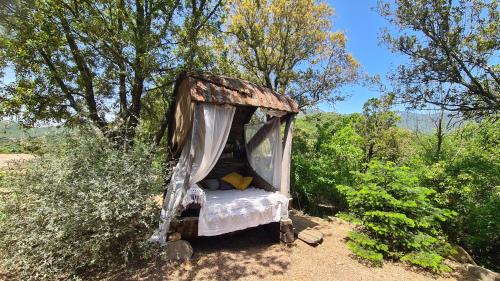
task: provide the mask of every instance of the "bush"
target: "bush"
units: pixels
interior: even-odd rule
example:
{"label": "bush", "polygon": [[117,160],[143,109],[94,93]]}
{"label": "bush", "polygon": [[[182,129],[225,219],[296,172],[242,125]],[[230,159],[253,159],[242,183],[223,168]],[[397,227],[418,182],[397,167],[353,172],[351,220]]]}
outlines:
{"label": "bush", "polygon": [[453,216],[453,212],[433,206],[431,199],[434,193],[432,189],[419,186],[419,180],[415,173],[407,167],[399,167],[390,162],[384,163],[373,161],[368,165],[367,173],[356,173],[357,181],[353,186],[339,186],[338,188],[345,194],[349,209],[352,215],[361,222],[357,230],[349,234],[348,246],[357,255],[376,264],[380,264],[383,257],[402,260],[436,272],[449,271],[448,267],[442,264],[442,258],[450,253],[451,248],[445,241],[440,229],[440,224]]}
{"label": "bush", "polygon": [[[322,214],[318,205],[333,205],[333,211],[345,210],[344,198],[339,192],[336,185],[350,185],[354,182],[352,171],[360,171],[363,167],[363,162],[368,158],[373,159],[397,161],[405,161],[414,154],[414,149],[411,147],[413,140],[409,131],[395,127],[395,117],[393,113],[389,114],[382,113],[369,117],[357,114],[343,115],[332,113],[320,113],[303,116],[297,119],[294,139],[292,169],[293,197],[298,206],[313,214]],[[378,128],[375,124],[387,124],[388,125]]]}
{"label": "bush", "polygon": [[445,224],[445,229],[447,233],[454,242],[464,247],[481,265],[490,267],[494,270],[500,270],[500,216],[497,216],[500,212],[500,122],[492,123],[486,121],[480,124],[472,123],[467,124],[446,138],[448,144],[445,148],[441,161],[433,163],[427,158],[423,159],[432,163],[421,175],[423,185],[432,188],[436,191],[434,199],[440,207],[451,209],[460,215]]}
{"label": "bush", "polygon": [[158,211],[154,204],[152,196],[160,192],[162,179],[159,175],[159,169],[155,169],[151,163],[151,156],[146,148],[138,144],[129,152],[120,151],[105,139],[88,133],[74,132],[67,134],[52,150],[31,165],[20,175],[9,175],[1,184],[12,192],[1,201],[0,214],[4,215],[0,223],[0,267],[8,268],[23,280],[74,279],[90,270],[101,269],[111,265],[124,264],[132,258],[140,258],[147,254],[151,246],[146,240],[157,225],[157,217]]}
{"label": "bush", "polygon": [[339,184],[349,184],[353,181],[351,171],[359,169],[363,154],[361,147],[362,138],[355,132],[353,124],[359,118],[355,115],[345,116],[330,114],[317,114],[298,119],[295,132],[292,167],[294,198],[295,202],[301,207],[314,214],[320,214],[319,204],[333,205],[338,210],[342,210],[344,206],[343,197],[335,187]]}

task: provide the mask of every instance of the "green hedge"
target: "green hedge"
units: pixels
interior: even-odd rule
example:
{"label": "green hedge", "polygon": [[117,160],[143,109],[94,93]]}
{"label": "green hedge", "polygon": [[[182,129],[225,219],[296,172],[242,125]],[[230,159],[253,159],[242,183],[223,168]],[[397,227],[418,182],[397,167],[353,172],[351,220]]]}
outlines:
{"label": "green hedge", "polygon": [[349,234],[348,247],[357,255],[376,264],[380,264],[384,258],[400,260],[437,272],[449,271],[451,269],[442,263],[443,257],[449,255],[451,250],[440,227],[442,223],[455,216],[457,214],[444,208],[434,207],[432,200],[434,190],[420,186],[417,174],[408,167],[398,166],[390,162],[371,161],[365,173],[356,173],[357,180],[353,186],[338,186],[346,198],[350,212],[360,223],[359,228]]}
{"label": "green hedge", "polygon": [[130,260],[143,257],[152,249],[147,239],[157,225],[158,210],[151,197],[160,192],[163,179],[160,175],[161,169],[156,169],[151,162],[152,157],[146,148],[137,143],[131,151],[123,152],[115,147],[105,139],[88,133],[73,132],[66,135],[46,154],[27,168],[22,174],[9,175],[2,180],[2,187],[12,192],[1,198],[0,213],[3,217],[0,221],[0,268],[6,268],[17,277],[23,280],[38,280],[73,279],[90,270],[101,269],[111,265],[122,265]]}

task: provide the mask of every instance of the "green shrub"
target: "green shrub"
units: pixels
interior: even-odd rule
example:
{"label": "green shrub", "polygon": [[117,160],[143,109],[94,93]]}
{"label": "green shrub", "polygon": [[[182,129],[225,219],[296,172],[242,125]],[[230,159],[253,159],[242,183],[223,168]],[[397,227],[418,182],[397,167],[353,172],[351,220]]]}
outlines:
{"label": "green shrub", "polygon": [[344,116],[333,114],[314,114],[297,120],[295,131],[292,167],[294,199],[298,207],[305,209],[311,213],[320,214],[319,204],[333,205],[338,210],[342,210],[345,204],[343,197],[335,186],[339,184],[349,184],[353,181],[351,171],[359,169],[363,154],[361,147],[361,137],[355,132],[353,124],[359,116],[354,115]]}
{"label": "green shrub", "polygon": [[118,150],[106,140],[90,133],[68,133],[53,149],[31,165],[20,175],[12,175],[2,181],[11,192],[8,197],[1,198],[0,214],[5,214],[0,223],[0,268],[7,268],[18,277],[24,280],[74,279],[88,271],[126,263],[128,260],[143,257],[152,248],[146,240],[156,226],[158,211],[154,204],[152,196],[160,192],[162,179],[159,175],[159,171],[151,165],[151,156],[146,148],[137,143],[129,153]]}
{"label": "green shrub", "polygon": [[368,166],[366,173],[356,173],[357,181],[353,186],[339,186],[340,190],[345,194],[349,209],[352,215],[359,219],[360,223],[358,230],[350,233],[348,245],[351,250],[360,257],[379,264],[383,258],[400,259],[436,272],[448,271],[447,267],[442,264],[442,257],[449,254],[450,248],[441,234],[440,224],[453,216],[453,212],[433,206],[431,198],[434,193],[432,189],[419,186],[418,176],[408,167],[399,167],[390,162],[384,163],[373,161]]}
{"label": "green shrub", "polygon": [[494,270],[500,270],[500,257],[499,253],[500,245],[500,206],[500,122],[484,122],[480,124],[470,123],[465,125],[445,138],[447,144],[443,150],[441,161],[433,162],[427,157],[422,160],[431,163],[420,173],[423,185],[435,190],[434,200],[438,206],[452,210],[460,214],[445,224],[444,229],[452,241],[464,247],[474,258],[477,262]]}
{"label": "green shrub", "polygon": [[417,252],[412,252],[403,256],[400,260],[409,262],[409,263],[417,265],[423,268],[427,268],[432,270],[435,272],[449,272],[452,270],[448,266],[443,264],[443,257],[439,254],[435,252],[421,251]]}
{"label": "green shrub", "polygon": [[348,235],[349,240],[346,245],[357,255],[362,258],[372,263],[379,265],[383,262],[383,254],[381,253],[386,253],[388,250],[388,246],[379,242],[379,241],[373,239],[364,233],[354,231],[350,231]]}

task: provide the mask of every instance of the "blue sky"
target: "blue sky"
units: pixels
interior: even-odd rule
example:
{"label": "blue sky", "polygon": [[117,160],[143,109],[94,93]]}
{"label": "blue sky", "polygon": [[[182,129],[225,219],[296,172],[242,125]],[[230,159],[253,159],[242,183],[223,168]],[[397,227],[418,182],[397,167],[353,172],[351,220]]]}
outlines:
{"label": "blue sky", "polygon": [[[403,62],[404,58],[399,55],[391,53],[385,46],[379,44],[379,36],[382,29],[386,27],[391,29],[391,27],[385,19],[378,14],[376,10],[377,0],[328,0],[328,2],[335,10],[335,15],[333,18],[333,30],[343,30],[347,35],[348,39],[347,48],[361,64],[365,71],[372,75],[379,75],[383,83],[388,84],[386,77],[390,70],[395,68],[398,64]],[[351,95],[351,97],[342,102],[337,103],[334,107],[328,104],[321,104],[320,109],[326,111],[333,111],[341,113],[347,113],[360,112],[365,101],[373,97],[378,97],[381,93],[362,86],[349,86],[342,89],[343,92]]]}
{"label": "blue sky", "polygon": [[[383,28],[391,28],[387,21],[379,15],[375,9],[378,0],[327,0],[330,5],[334,8],[335,12],[333,19],[333,30],[343,30],[347,35],[348,39],[347,48],[361,64],[364,70],[371,75],[379,75],[383,83],[388,84],[386,77],[388,73],[404,60],[401,56],[392,53],[383,45],[379,44],[379,36]],[[347,113],[360,112],[365,101],[370,98],[379,96],[380,92],[359,85],[343,87],[342,92],[351,96],[344,101],[338,103],[333,106],[329,104],[322,104],[318,107],[324,111],[333,111],[341,113]],[[4,79],[5,82],[11,81],[15,78],[12,70],[7,70]]]}

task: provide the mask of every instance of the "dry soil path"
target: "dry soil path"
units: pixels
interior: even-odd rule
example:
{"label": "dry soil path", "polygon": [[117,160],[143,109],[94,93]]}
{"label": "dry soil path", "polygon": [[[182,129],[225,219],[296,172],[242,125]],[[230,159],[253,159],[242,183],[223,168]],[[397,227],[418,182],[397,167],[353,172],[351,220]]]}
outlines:
{"label": "dry soil path", "polygon": [[35,156],[30,154],[0,154],[0,170],[13,169],[15,169],[22,165],[27,161],[31,160],[35,158]]}
{"label": "dry soil path", "polygon": [[254,280],[313,281],[317,280],[326,281],[332,280],[347,281],[353,280],[382,281],[423,280],[436,281],[455,280],[462,281],[471,280],[464,274],[465,270],[458,264],[449,262],[451,266],[456,269],[453,273],[442,276],[434,276],[428,273],[413,269],[403,264],[387,262],[381,267],[370,267],[361,263],[354,257],[346,246],[344,241],[348,232],[353,226],[339,219],[329,220],[297,214],[292,217],[297,228],[312,227],[324,233],[324,242],[316,247],[312,247],[298,240],[290,247],[274,242],[269,236],[266,231],[260,228],[252,229],[235,234],[218,237],[206,238],[191,242],[196,253],[192,261],[183,264],[171,263],[160,260],[125,271],[111,277],[112,280],[215,280],[227,281],[238,280]]}

